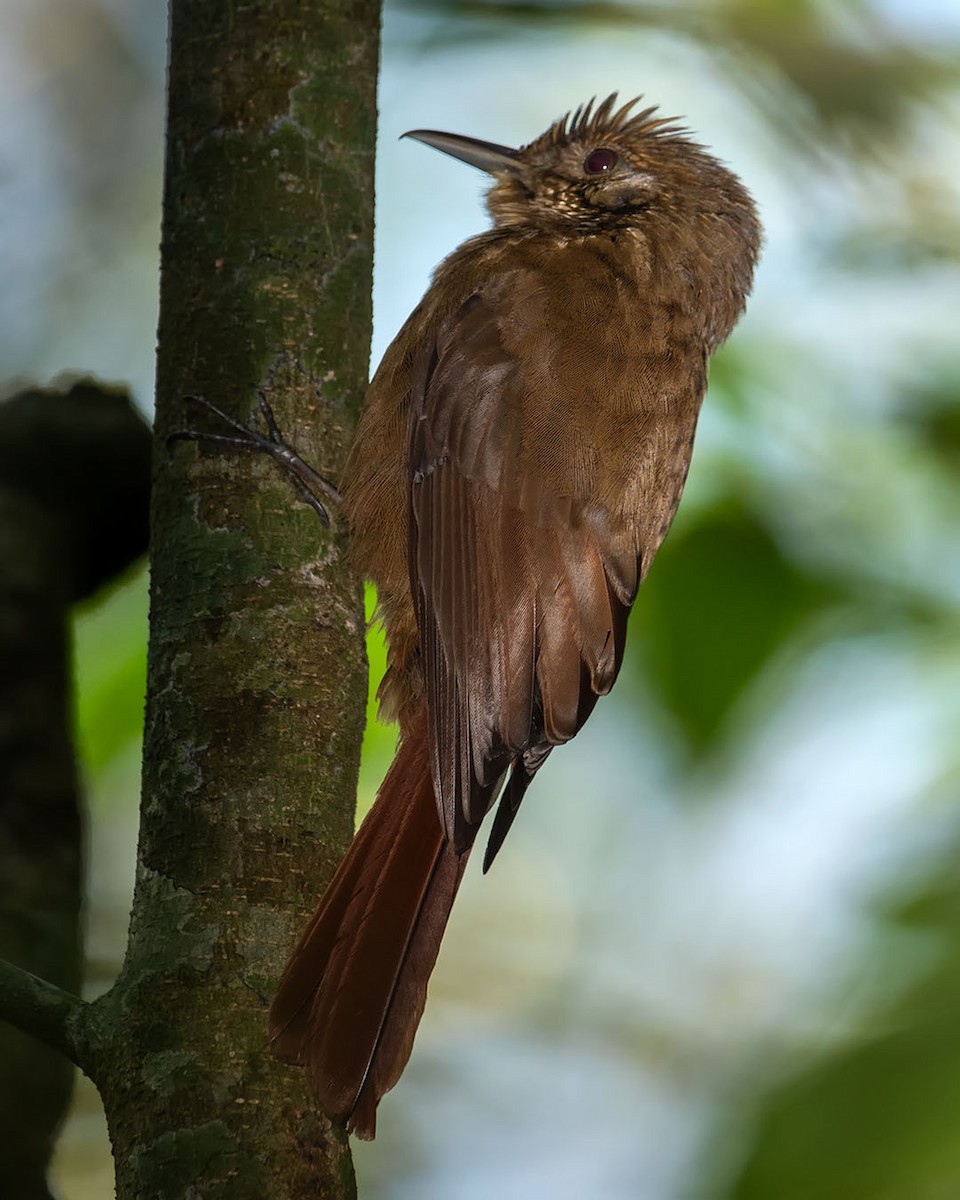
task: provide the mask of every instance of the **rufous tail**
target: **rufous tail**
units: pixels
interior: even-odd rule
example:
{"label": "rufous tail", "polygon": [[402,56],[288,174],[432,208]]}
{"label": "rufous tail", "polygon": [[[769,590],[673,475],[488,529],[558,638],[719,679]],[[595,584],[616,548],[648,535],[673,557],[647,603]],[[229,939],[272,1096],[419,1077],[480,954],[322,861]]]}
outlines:
{"label": "rufous tail", "polygon": [[429,763],[425,717],[420,718],[402,741],[376,799],[285,968],[270,1014],[269,1030],[275,1052],[305,1067],[323,1110],[361,1138],[374,1138],[378,1100],[397,1082],[409,1058],[425,1002],[427,985],[469,852],[458,854],[445,840],[435,802]]}

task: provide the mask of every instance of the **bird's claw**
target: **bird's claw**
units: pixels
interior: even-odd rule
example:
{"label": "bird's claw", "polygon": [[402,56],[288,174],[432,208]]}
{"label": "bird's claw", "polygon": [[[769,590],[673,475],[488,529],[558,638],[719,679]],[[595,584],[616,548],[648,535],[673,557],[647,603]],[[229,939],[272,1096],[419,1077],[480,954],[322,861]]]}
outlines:
{"label": "bird's claw", "polygon": [[217,417],[236,432],[232,436],[189,429],[176,430],[168,435],[166,441],[168,448],[174,441],[187,440],[212,442],[242,450],[266,452],[279,464],[289,477],[299,497],[313,509],[324,526],[329,527],[331,517],[318,492],[337,505],[343,501],[337,488],[300,457],[284,439],[271,407],[263,392],[258,392],[258,407],[266,429],[266,434],[243,424],[202,396],[192,395],[184,397],[185,401],[199,406]]}

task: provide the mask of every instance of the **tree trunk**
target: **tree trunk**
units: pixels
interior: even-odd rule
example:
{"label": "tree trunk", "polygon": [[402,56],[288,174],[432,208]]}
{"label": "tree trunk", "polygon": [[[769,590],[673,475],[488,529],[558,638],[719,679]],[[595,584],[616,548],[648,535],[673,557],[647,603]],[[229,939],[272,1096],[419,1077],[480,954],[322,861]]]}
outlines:
{"label": "tree trunk", "polygon": [[80,1059],[101,1090],[115,1155],[119,1199],[347,1197],[355,1190],[346,1137],[318,1113],[300,1072],[273,1059],[265,1040],[265,1014],[285,954],[352,834],[354,796],[364,715],[362,585],[347,569],[342,521],[326,532],[267,457],[236,453],[214,443],[165,443],[172,429],[210,419],[184,403],[194,393],[251,424],[258,390],[266,394],[288,439],[327,476],[337,479],[367,379],[371,309],[373,166],[379,9],[375,1],[313,3],[285,0],[244,5],[172,0],[152,532],[151,623],[141,830],[130,939],[121,977],[85,1019]]}

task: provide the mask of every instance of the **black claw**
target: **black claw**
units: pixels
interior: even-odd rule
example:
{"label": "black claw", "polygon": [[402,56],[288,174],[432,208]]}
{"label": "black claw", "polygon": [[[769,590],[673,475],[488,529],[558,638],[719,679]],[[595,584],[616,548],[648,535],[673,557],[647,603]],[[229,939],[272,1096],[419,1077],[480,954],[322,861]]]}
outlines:
{"label": "black claw", "polygon": [[213,414],[237,432],[237,436],[209,433],[187,429],[174,431],[165,439],[168,449],[173,442],[182,440],[207,441],[242,450],[266,452],[273,457],[288,475],[299,497],[313,509],[324,526],[328,527],[330,523],[329,513],[314,489],[338,505],[343,501],[337,488],[301,458],[285,441],[265,394],[258,391],[258,407],[267,430],[264,434],[241,423],[202,396],[191,395],[184,397],[185,402],[196,404]]}
{"label": "black claw", "polygon": [[269,432],[272,438],[276,441],[283,441],[282,437],[271,407],[268,402],[265,395],[262,391],[258,391],[258,406],[267,426]]}

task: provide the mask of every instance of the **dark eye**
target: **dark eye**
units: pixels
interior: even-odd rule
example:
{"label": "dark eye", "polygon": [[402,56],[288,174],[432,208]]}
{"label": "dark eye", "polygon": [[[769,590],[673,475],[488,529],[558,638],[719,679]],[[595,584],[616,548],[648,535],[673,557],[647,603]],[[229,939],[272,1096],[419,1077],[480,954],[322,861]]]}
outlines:
{"label": "dark eye", "polygon": [[593,150],[585,159],[583,165],[584,171],[589,174],[599,174],[609,171],[617,164],[618,156],[614,151],[604,148]]}

